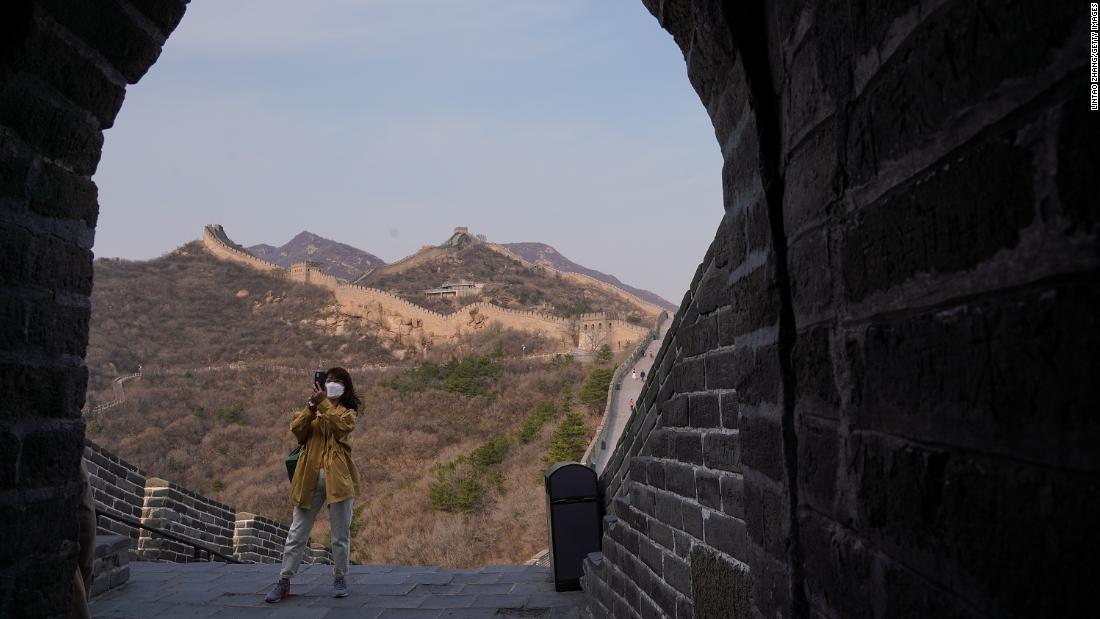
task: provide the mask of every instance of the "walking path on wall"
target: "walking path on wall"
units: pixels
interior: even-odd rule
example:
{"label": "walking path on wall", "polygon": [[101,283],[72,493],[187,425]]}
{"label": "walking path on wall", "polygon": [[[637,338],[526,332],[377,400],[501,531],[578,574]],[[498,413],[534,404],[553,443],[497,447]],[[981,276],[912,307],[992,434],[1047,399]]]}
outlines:
{"label": "walking path on wall", "polygon": [[92,617],[141,618],[205,618],[268,617],[313,619],[414,617],[427,618],[543,617],[548,618],[577,618],[584,594],[580,591],[556,593],[548,566],[500,565],[466,569],[449,569],[427,566],[379,565],[351,565],[347,579],[352,594],[345,598],[331,598],[332,566],[304,565],[292,582],[290,597],[277,604],[266,604],[262,597],[277,578],[280,564],[255,564],[131,562],[128,583],[91,601]]}
{"label": "walking path on wall", "polygon": [[672,320],[665,320],[661,325],[658,335],[647,347],[632,369],[637,375],[637,379],[629,372],[624,375],[621,381],[621,389],[612,391],[613,402],[608,413],[609,417],[605,422],[606,432],[603,449],[597,446],[592,466],[598,475],[602,473],[633,413],[630,403],[636,401],[641,392],[644,382],[641,378],[642,371],[649,377],[654,360],[651,355],[655,356],[661,346]]}

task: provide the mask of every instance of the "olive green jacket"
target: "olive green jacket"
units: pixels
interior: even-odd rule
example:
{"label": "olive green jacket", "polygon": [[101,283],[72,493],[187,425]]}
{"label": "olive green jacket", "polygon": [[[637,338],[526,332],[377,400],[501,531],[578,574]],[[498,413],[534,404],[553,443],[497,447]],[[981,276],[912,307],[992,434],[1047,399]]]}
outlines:
{"label": "olive green jacket", "polygon": [[291,421],[290,428],[302,448],[291,485],[290,500],[295,507],[310,508],[319,472],[323,467],[326,477],[326,505],[357,497],[360,491],[359,475],[351,456],[350,432],[354,429],[357,415],[356,411],[330,402],[326,397],[317,406],[316,414],[305,407]]}

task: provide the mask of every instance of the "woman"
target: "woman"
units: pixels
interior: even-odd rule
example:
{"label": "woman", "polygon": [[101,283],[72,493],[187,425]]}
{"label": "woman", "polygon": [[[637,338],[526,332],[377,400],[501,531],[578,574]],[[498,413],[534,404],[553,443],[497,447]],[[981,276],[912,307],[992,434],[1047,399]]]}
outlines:
{"label": "woman", "polygon": [[349,434],[354,428],[358,409],[361,403],[355,393],[350,375],[344,368],[334,367],[327,372],[323,390],[315,384],[313,394],[291,422],[290,429],[302,447],[292,482],[290,498],[294,506],[293,519],[285,546],[280,577],[264,599],[268,602],[277,602],[289,596],[291,579],[295,574],[307,550],[307,544],[314,521],[322,506],[327,504],[329,508],[334,569],[333,597],[348,596],[346,577],[349,562],[352,504],[359,491],[359,475],[351,457]]}

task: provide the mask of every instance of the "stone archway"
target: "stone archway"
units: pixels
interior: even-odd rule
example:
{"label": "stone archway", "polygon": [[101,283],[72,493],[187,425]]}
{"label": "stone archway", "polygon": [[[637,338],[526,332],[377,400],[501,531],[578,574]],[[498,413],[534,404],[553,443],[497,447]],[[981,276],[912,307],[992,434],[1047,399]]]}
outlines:
{"label": "stone archway", "polygon": [[[589,566],[586,584],[593,612],[717,616],[1075,615],[1090,574],[1085,552],[1100,545],[1088,520],[1098,511],[1099,426],[1084,406],[1096,400],[1097,213],[1086,182],[1097,177],[1096,117],[1084,111],[1085,13],[1069,6],[1019,2],[856,3],[839,12],[822,3],[643,0],[684,51],[688,75],[710,116],[724,156],[725,215],[669,331],[636,415],[601,482],[616,520],[605,533],[604,561]],[[78,2],[15,0],[0,7],[0,386],[0,501],[5,543],[0,551],[0,614],[64,614],[73,562],[75,483],[80,454],[93,234],[98,206],[91,176],[127,85],[141,78],[186,10],[184,0]]]}

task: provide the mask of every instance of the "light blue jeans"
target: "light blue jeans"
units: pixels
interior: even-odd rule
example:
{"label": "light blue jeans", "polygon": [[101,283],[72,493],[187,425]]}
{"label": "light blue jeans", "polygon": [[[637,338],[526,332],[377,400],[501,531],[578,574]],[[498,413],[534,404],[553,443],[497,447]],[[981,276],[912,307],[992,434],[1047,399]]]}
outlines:
{"label": "light blue jeans", "polygon": [[[293,518],[284,549],[281,577],[288,579],[295,575],[308,549],[308,542],[311,530],[317,515],[325,503],[326,496],[325,471],[320,470],[311,505],[308,509],[295,506],[293,510]],[[348,571],[350,546],[350,528],[353,511],[352,507],[353,499],[350,498],[330,505],[329,510],[331,530],[331,544],[334,564],[333,569],[334,576],[345,576]]]}

